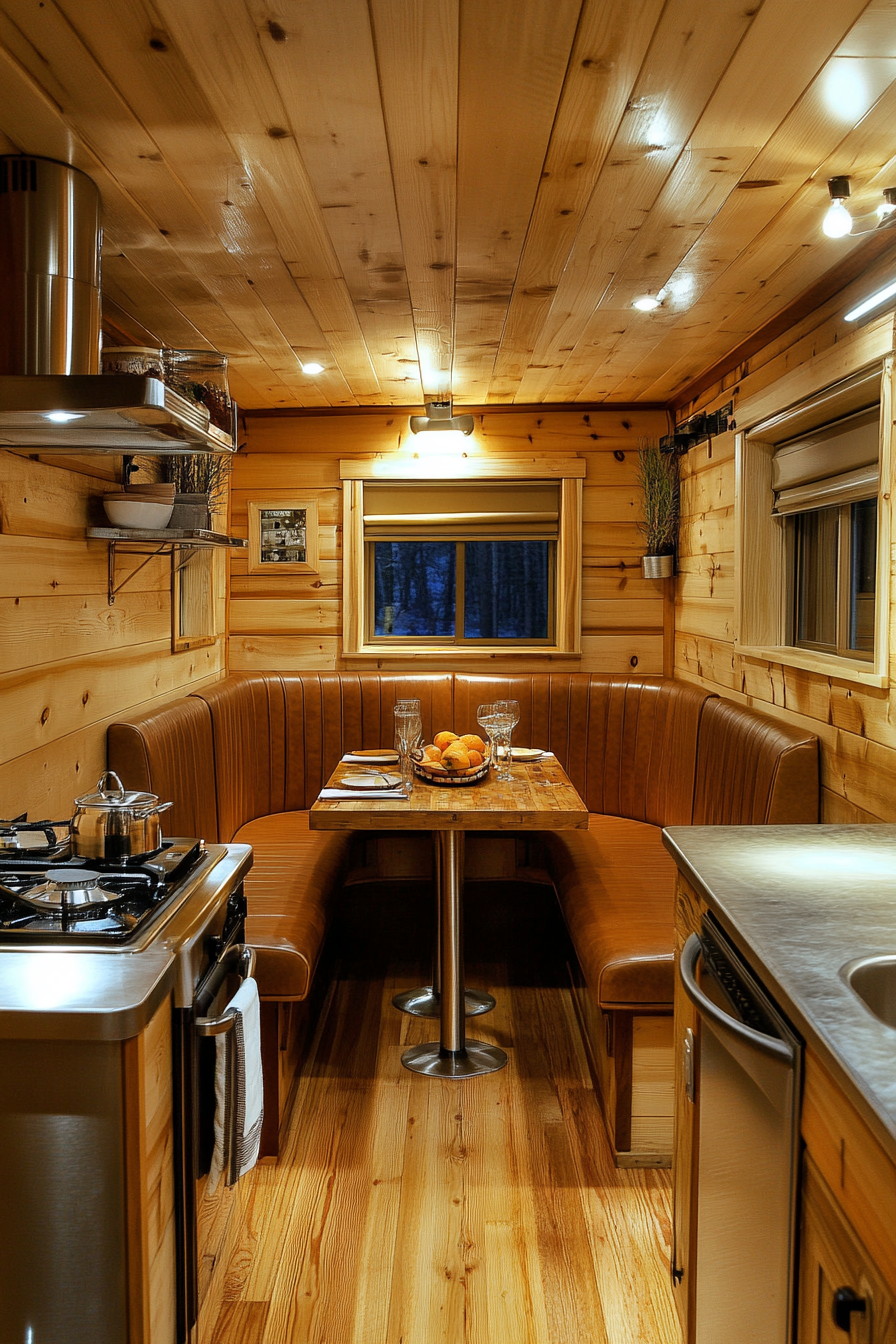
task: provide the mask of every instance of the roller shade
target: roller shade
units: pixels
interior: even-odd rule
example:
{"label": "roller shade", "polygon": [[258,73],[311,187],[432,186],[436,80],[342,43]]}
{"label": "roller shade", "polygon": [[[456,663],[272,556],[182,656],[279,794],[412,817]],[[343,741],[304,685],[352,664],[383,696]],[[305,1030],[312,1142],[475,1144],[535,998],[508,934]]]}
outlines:
{"label": "roller shade", "polygon": [[363,501],[364,536],[368,540],[468,540],[506,538],[556,540],[559,533],[560,483],[555,481],[508,482],[496,481],[428,481],[419,483],[365,482]]}
{"label": "roller shade", "polygon": [[879,405],[814,429],[780,445],[774,455],[772,466],[772,486],[775,492],[775,513],[784,514],[850,503],[877,493],[879,484]]}

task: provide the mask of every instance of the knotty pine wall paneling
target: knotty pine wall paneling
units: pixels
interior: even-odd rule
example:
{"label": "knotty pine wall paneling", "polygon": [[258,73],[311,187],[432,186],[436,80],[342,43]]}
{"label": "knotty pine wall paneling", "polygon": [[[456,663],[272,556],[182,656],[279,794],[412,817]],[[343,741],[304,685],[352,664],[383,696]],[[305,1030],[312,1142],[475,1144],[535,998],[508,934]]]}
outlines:
{"label": "knotty pine wall paneling", "polygon": [[[105,767],[106,725],[129,711],[177,697],[222,675],[225,664],[225,556],[216,557],[216,644],[181,654],[171,654],[170,561],[167,555],[149,561],[109,606],[107,599],[107,544],[84,537],[87,526],[105,525],[100,496],[119,485],[120,458],[101,455],[64,459],[1,451],[0,456],[0,817],[9,817],[27,809],[32,818],[71,816],[73,797],[92,788]],[[119,555],[118,580],[137,569],[144,557]]]}
{"label": "knotty pine wall paneling", "polygon": [[[896,694],[893,687],[894,607],[896,600],[896,568],[891,564],[889,603],[891,659],[888,686],[880,689],[738,654],[735,649],[735,433],[729,433],[691,450],[682,460],[682,521],[678,575],[675,581],[674,675],[816,733],[822,742],[822,821],[833,823],[896,822]],[[848,343],[864,337],[842,321],[843,313],[886,281],[892,269],[877,267],[735,368],[680,408],[679,418],[733,401],[737,405],[793,371],[810,367],[810,361],[844,348],[844,375],[849,366]],[[745,582],[762,583],[761,574],[744,575]]]}
{"label": "knotty pine wall paneling", "polygon": [[[235,460],[231,498],[231,531],[238,536],[248,536],[247,501],[312,496],[320,503],[320,575],[249,575],[244,555],[231,555],[230,670],[396,670],[408,664],[400,658],[342,657],[342,500],[339,459],[419,452],[404,412],[371,412],[346,415],[246,416],[247,452]],[[452,662],[426,658],[425,666],[434,670],[540,671],[552,667],[581,671],[654,674],[664,671],[664,581],[644,581],[638,564],[644,548],[638,528],[637,451],[639,439],[664,434],[669,424],[665,412],[643,410],[587,412],[576,410],[540,413],[499,410],[477,415],[469,453],[510,457],[579,456],[587,462],[583,508],[583,627],[581,656],[484,655]]]}

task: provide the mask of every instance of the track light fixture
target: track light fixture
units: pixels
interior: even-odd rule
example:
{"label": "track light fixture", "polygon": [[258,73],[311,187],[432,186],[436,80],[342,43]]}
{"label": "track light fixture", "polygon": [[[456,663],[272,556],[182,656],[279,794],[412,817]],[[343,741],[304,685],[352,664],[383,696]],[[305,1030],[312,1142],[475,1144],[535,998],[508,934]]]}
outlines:
{"label": "track light fixture", "polygon": [[422,416],[409,416],[409,426],[412,433],[439,431],[459,432],[465,436],[472,434],[474,426],[474,418],[472,414],[454,416],[452,400],[448,398],[426,403],[426,414]]}
{"label": "track light fixture", "polygon": [[876,211],[866,215],[853,217],[845,205],[850,196],[850,178],[846,174],[828,179],[828,187],[831,203],[822,225],[824,235],[833,238],[862,235],[896,224],[896,188],[888,188],[883,191],[883,201]]}

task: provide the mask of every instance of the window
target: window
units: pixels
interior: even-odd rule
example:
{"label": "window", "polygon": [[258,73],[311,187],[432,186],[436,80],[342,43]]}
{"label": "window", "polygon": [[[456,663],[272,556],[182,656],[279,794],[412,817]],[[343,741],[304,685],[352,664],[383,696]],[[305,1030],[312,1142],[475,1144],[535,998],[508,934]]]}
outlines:
{"label": "window", "polygon": [[354,580],[345,584],[347,610],[344,625],[345,652],[382,652],[390,648],[426,652],[497,649],[577,652],[580,557],[580,482],[576,479],[475,479],[469,480],[354,480],[346,484],[346,568]]}
{"label": "window", "polygon": [[790,520],[791,540],[792,641],[794,645],[870,660],[873,656],[877,536],[877,498],[832,508],[802,512]]}
{"label": "window", "polygon": [[[875,685],[885,685],[887,670],[887,602],[885,564],[889,549],[889,510],[878,505],[890,473],[892,359],[887,356],[880,362],[791,403],[787,409],[769,414],[774,388],[761,393],[764,415],[738,438],[738,519],[736,565],[738,584],[736,649],[741,654]],[[793,385],[795,373],[782,380],[781,387]],[[745,402],[738,415],[749,423]]]}
{"label": "window", "polygon": [[786,518],[788,592],[790,611],[788,644],[866,660],[873,658],[877,546],[877,512],[880,406],[876,405],[778,445],[772,464],[772,484],[775,491],[775,513]]}

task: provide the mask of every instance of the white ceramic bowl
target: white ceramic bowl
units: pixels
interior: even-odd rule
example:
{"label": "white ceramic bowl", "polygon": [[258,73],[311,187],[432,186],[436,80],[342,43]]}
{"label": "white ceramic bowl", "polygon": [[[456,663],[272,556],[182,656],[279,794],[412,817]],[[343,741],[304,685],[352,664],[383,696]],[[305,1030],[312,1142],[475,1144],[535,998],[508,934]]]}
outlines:
{"label": "white ceramic bowl", "polygon": [[164,529],[170,520],[173,509],[173,503],[157,503],[134,500],[104,500],[104,507],[108,520],[114,527],[138,529]]}

